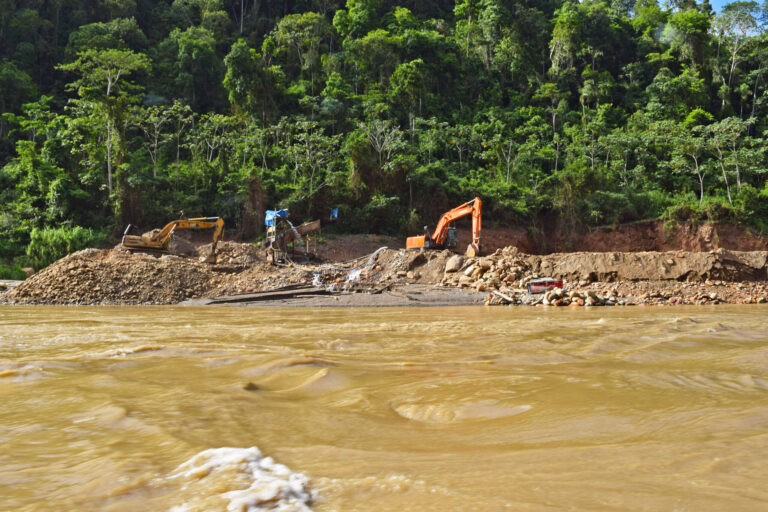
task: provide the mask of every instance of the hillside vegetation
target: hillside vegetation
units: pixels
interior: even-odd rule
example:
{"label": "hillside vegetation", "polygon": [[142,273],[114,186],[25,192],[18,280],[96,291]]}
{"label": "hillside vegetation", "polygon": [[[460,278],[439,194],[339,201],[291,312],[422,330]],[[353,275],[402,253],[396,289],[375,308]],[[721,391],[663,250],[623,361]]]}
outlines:
{"label": "hillside vegetation", "polygon": [[149,229],[181,216],[223,215],[230,231],[247,238],[260,234],[265,208],[288,208],[296,221],[327,216],[331,208],[339,208],[338,231],[400,234],[433,223],[444,210],[477,195],[485,200],[488,221],[517,223],[536,229],[544,218],[566,230],[652,218],[733,220],[760,229],[768,228],[768,151],[768,3],[737,1],[715,13],[709,4],[683,0],[594,1],[528,0],[307,0],[301,1],[227,0],[0,0],[0,263],[27,264],[49,250],[44,240],[77,249],[66,233],[88,243],[114,235],[130,222]]}

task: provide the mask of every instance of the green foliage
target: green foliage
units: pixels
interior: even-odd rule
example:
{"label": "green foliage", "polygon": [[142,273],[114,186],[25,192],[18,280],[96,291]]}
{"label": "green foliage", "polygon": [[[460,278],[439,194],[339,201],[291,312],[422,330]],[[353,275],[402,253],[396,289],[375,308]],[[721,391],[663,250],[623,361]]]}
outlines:
{"label": "green foliage", "polygon": [[395,196],[374,195],[364,207],[360,213],[362,222],[364,227],[370,227],[373,232],[385,234],[398,234],[402,232],[402,225],[396,221],[392,220],[402,218],[402,213],[399,203],[399,198]]}
{"label": "green foliage", "polygon": [[347,0],[224,3],[215,1],[86,1],[75,4],[9,2],[0,18],[0,260],[10,262],[23,255],[33,232],[76,225],[115,237],[128,222],[148,229],[180,216],[225,215],[229,231],[245,237],[259,236],[266,208],[289,207],[293,215],[307,220],[325,217],[333,206],[342,214],[333,229],[404,234],[436,221],[444,211],[475,196],[483,197],[487,224],[526,224],[538,233],[544,218],[567,230],[653,218],[734,221],[764,229],[767,223],[766,190],[768,170],[768,41],[762,5],[749,1],[732,2],[714,14],[706,2],[532,0],[522,3],[485,0],[406,2]]}
{"label": "green foliage", "polygon": [[32,265],[36,269],[44,268],[59,259],[74,252],[85,248],[97,246],[104,239],[103,235],[92,230],[78,226],[71,227],[63,226],[58,228],[48,227],[43,229],[33,228],[30,234],[30,241],[25,252]]}
{"label": "green foliage", "polygon": [[26,277],[26,273],[22,270],[21,266],[17,264],[9,265],[4,265],[0,264],[0,279],[5,280],[24,280]]}
{"label": "green foliage", "polygon": [[693,195],[679,197],[674,203],[667,208],[663,215],[664,219],[680,222],[700,223],[705,221],[710,222],[733,222],[737,220],[739,216],[739,211],[728,203],[724,198],[707,198],[702,202],[698,201]]}

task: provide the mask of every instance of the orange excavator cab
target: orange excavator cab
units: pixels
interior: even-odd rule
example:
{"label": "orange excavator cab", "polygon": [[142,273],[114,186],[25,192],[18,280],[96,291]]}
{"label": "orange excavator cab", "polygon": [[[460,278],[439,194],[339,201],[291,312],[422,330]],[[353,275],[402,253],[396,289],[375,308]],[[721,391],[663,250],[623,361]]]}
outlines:
{"label": "orange excavator cab", "polygon": [[406,243],[406,248],[432,248],[437,249],[454,248],[459,244],[455,226],[451,226],[453,220],[472,214],[472,241],[467,248],[466,254],[471,257],[479,255],[480,251],[481,220],[482,204],[481,198],[476,198],[449,211],[442,215],[434,232],[430,235],[426,226],[424,235],[408,237]]}

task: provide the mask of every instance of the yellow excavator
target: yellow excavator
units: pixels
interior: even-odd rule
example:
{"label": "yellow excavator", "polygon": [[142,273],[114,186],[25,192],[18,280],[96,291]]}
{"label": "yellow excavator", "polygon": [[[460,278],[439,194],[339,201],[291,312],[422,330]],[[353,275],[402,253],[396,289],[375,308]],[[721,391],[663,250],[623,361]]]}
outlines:
{"label": "yellow excavator", "polygon": [[203,259],[207,263],[216,263],[216,248],[223,236],[224,220],[219,217],[205,217],[201,218],[179,219],[171,221],[161,229],[156,229],[144,235],[129,235],[132,225],[128,225],[122,237],[122,246],[133,252],[164,253],[168,253],[170,243],[175,232],[179,230],[192,229],[214,229],[213,240],[210,254]]}

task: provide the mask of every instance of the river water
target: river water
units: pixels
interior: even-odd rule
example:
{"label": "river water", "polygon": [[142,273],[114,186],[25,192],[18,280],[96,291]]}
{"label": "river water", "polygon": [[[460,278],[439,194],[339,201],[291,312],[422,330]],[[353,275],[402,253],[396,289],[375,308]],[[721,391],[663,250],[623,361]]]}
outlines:
{"label": "river water", "polygon": [[768,310],[764,306],[722,306],[707,308],[448,308],[318,309],[139,307],[111,308],[4,307],[0,317],[0,511],[206,511],[249,510],[316,511],[552,511],[559,510],[707,511],[768,510]]}

